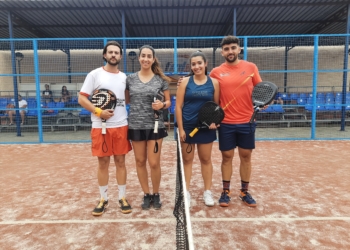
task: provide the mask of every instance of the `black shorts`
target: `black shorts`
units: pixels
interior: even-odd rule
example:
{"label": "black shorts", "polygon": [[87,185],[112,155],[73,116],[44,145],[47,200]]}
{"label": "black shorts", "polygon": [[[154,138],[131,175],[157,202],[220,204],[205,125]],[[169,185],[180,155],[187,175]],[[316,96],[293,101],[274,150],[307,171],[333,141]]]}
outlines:
{"label": "black shorts", "polygon": [[219,151],[227,151],[236,148],[237,146],[244,149],[255,149],[255,131],[256,123],[249,124],[251,123],[239,124],[224,124],[222,123],[218,129],[219,133]]}
{"label": "black shorts", "polygon": [[132,141],[143,141],[160,139],[168,136],[167,129],[165,128],[159,128],[158,131],[159,132],[155,134],[153,129],[140,129],[142,130],[134,129],[129,129],[128,132],[128,139]]}

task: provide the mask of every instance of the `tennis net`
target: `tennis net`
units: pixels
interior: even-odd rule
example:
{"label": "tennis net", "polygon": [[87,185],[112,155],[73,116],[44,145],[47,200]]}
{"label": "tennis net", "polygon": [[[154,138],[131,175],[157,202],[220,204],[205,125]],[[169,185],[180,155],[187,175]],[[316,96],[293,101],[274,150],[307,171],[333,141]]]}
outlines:
{"label": "tennis net", "polygon": [[177,223],[176,224],[176,247],[178,250],[182,249],[187,250],[193,250],[194,248],[192,231],[190,218],[189,207],[187,203],[188,202],[187,198],[186,185],[184,174],[184,168],[183,164],[181,148],[180,137],[178,133],[178,129],[176,130],[177,136],[177,163],[176,186],[176,191],[175,204],[173,213],[176,218]]}

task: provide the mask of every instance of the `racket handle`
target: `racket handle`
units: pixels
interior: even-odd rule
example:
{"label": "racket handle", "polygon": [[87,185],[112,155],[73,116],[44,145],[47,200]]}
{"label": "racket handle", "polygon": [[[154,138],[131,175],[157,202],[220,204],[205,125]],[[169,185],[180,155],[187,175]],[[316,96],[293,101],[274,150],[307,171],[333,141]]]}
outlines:
{"label": "racket handle", "polygon": [[106,122],[104,121],[102,121],[102,134],[106,134]]}
{"label": "racket handle", "polygon": [[250,123],[253,123],[255,119],[255,117],[258,111],[260,110],[259,107],[256,107],[254,110],[253,114],[250,120]]}
{"label": "racket handle", "polygon": [[158,121],[155,121],[154,129],[154,133],[158,133]]}
{"label": "racket handle", "polygon": [[198,128],[196,128],[188,135],[191,137],[192,137],[198,132]]}

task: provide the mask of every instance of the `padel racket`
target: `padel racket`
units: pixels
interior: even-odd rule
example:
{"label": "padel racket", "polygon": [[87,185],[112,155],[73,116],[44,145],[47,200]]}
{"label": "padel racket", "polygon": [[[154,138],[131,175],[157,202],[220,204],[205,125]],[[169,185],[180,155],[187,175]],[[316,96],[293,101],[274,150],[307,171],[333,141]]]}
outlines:
{"label": "padel racket", "polygon": [[[115,95],[111,90],[105,89],[97,89],[99,90],[95,90],[92,96],[91,101],[94,106],[103,110],[110,109],[114,110],[116,106],[116,103],[117,99]],[[102,134],[106,134],[106,120],[101,118],[102,122]]]}
{"label": "padel racket", "polygon": [[225,116],[223,109],[216,103],[212,101],[207,101],[200,109],[198,115],[198,126],[188,135],[192,137],[200,130],[198,129],[208,128],[213,122],[217,125],[221,123]]}
{"label": "padel racket", "polygon": [[[162,102],[164,102],[164,92],[160,89],[158,89],[155,93],[153,99],[154,103],[157,99],[158,100]],[[159,110],[154,110],[154,116],[155,120],[154,129],[154,133],[158,133],[158,125],[160,114]]]}
{"label": "padel racket", "polygon": [[[164,93],[161,89],[157,89],[157,90],[154,94],[153,101],[160,100],[158,101],[164,102],[165,96],[164,98]],[[158,134],[158,125],[160,114],[159,110],[154,110],[154,116],[155,120],[154,129],[154,134]],[[158,151],[158,147],[157,136],[156,139],[154,150],[154,153],[157,153]]]}
{"label": "padel racket", "polygon": [[278,87],[273,83],[265,81],[258,83],[254,88],[252,92],[252,100],[254,107],[254,112],[251,118],[250,123],[253,123],[256,113],[259,112],[260,108],[261,108],[269,104],[275,97],[277,93],[278,89]]}

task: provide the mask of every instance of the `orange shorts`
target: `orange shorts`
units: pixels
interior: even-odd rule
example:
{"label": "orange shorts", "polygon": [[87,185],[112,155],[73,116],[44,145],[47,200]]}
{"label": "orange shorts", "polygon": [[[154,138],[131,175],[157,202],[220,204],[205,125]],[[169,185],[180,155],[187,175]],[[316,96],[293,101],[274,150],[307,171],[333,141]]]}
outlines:
{"label": "orange shorts", "polygon": [[92,155],[95,156],[100,157],[116,155],[124,155],[133,149],[132,148],[130,142],[127,138],[128,126],[113,128],[106,128],[106,134],[102,135],[102,128],[92,128],[91,132],[92,146]]}

